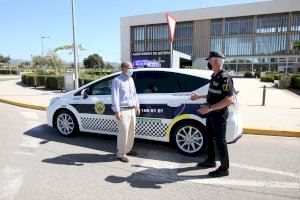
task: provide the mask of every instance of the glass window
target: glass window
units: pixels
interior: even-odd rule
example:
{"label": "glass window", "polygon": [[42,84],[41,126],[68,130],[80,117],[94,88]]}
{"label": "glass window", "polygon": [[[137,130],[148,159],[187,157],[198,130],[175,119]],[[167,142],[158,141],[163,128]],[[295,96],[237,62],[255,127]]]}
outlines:
{"label": "glass window", "polygon": [[196,90],[208,84],[209,82],[209,80],[207,79],[194,76],[182,74],[176,74],[176,77],[179,82],[180,85],[182,90],[180,91],[185,92],[191,92]]}
{"label": "glass window", "polygon": [[249,37],[233,37],[229,38],[225,38],[225,55],[251,55],[252,53],[253,42],[253,38]]}
{"label": "glass window", "polygon": [[175,33],[175,38],[192,38],[193,36],[193,22],[180,22],[176,24]]}
{"label": "glass window", "polygon": [[260,36],[256,37],[256,46],[255,53],[258,54],[284,54],[284,52],[286,44],[286,35],[279,35],[275,36],[271,35],[272,36]]}
{"label": "glass window", "polygon": [[[169,35],[167,23],[162,25],[151,25],[147,26],[147,35],[146,46],[147,46],[146,50],[149,51],[161,51],[170,50],[170,43],[168,39],[168,33]],[[178,50],[179,51],[187,54],[192,55],[193,51],[193,22],[180,22],[176,24],[175,35],[175,37],[173,45],[174,50]]]}
{"label": "glass window", "polygon": [[136,42],[134,43],[133,44],[133,52],[140,52],[145,51],[145,49],[144,42]]}
{"label": "glass window", "polygon": [[89,95],[111,95],[111,87],[113,79],[117,76],[113,76],[113,77],[108,78],[97,82],[93,84],[90,86],[89,87]]}
{"label": "glass window", "polygon": [[134,27],[132,28],[133,36],[133,40],[135,41],[144,40],[144,27],[142,26],[138,27]]}
{"label": "glass window", "polygon": [[178,82],[172,73],[157,71],[147,71],[143,72],[135,72],[133,77],[135,82],[136,89],[138,94],[153,93],[175,93],[180,92],[180,88],[179,87]]}
{"label": "glass window", "polygon": [[222,51],[222,38],[215,38],[211,39],[211,50],[214,51],[219,52],[217,51]]}
{"label": "glass window", "polygon": [[226,19],[225,24],[225,34],[228,35],[234,35],[249,34],[253,33],[253,19]]}
{"label": "glass window", "polygon": [[288,22],[288,18],[290,18],[286,15],[282,16],[272,16],[262,17],[258,17],[257,22],[257,27],[256,32],[259,33],[268,33],[283,32],[287,32]]}
{"label": "glass window", "polygon": [[189,55],[192,55],[193,51],[193,40],[191,39],[178,39],[174,41],[173,46],[174,50],[178,50],[177,51],[185,53]]}
{"label": "glass window", "polygon": [[300,14],[296,14],[292,16],[291,25],[291,31],[300,31]]}
{"label": "glass window", "polygon": [[221,36],[222,34],[222,21],[213,21],[211,22],[211,26],[210,35],[213,36]]}
{"label": "glass window", "polygon": [[147,39],[152,39],[150,40],[157,39],[167,39],[168,37],[168,29],[167,25],[149,25],[151,26],[147,26]]}

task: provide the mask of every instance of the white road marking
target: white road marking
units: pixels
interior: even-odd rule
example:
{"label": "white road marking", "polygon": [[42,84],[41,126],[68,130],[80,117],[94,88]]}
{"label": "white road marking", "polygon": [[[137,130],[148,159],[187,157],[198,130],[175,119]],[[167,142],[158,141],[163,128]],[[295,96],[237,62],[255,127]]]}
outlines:
{"label": "white road marking", "polygon": [[[150,150],[145,157],[147,158],[141,160],[143,161],[139,164],[141,165],[136,166],[137,168],[136,172],[146,171],[145,173],[149,175],[161,176],[164,177],[177,178],[177,170],[174,170],[180,167],[181,160],[180,162],[180,158],[182,157],[175,154],[167,153],[162,153],[154,150]],[[155,157],[155,159],[151,159],[151,157]],[[172,160],[172,162],[170,161],[165,161],[168,160]],[[162,169],[166,169],[167,170],[162,170]]]}
{"label": "white road marking", "polygon": [[28,136],[23,136],[22,138],[22,142],[19,146],[18,149],[13,153],[20,154],[29,155],[33,155],[38,147],[39,147],[40,143],[42,140],[40,139]]}
{"label": "white road marking", "polygon": [[36,112],[20,112],[24,118],[29,119],[39,119],[39,117]]}
{"label": "white road marking", "polygon": [[[157,178],[170,179],[170,183],[178,180],[182,182],[190,182],[202,184],[215,185],[224,185],[246,187],[273,188],[290,189],[300,189],[299,176],[298,174],[265,168],[252,166],[236,163],[230,163],[231,167],[236,167],[244,169],[280,175],[297,178],[296,182],[284,182],[270,181],[248,180],[240,180],[224,178],[225,179],[219,178],[201,177],[201,175],[194,175],[186,177],[182,174],[177,175],[177,171],[180,171],[180,156],[172,154],[158,155],[156,150],[152,150],[147,154],[146,159],[142,159],[141,164],[135,167],[138,167],[136,171],[144,174],[157,177]],[[155,155],[155,159],[151,159],[151,154]],[[173,160],[171,161],[166,161],[164,160]],[[167,156],[173,156],[171,158]]]}
{"label": "white road marking", "polygon": [[180,180],[187,182],[191,182],[196,183],[214,185],[229,185],[234,186],[253,187],[273,188],[292,189],[300,189],[300,184],[298,183],[287,182],[263,181],[256,181],[244,180],[224,179],[215,178],[201,179],[193,179],[193,180],[185,178],[180,178]]}
{"label": "white road marking", "polygon": [[281,171],[268,168],[265,168],[252,166],[236,163],[230,163],[230,167],[231,166],[239,168],[251,170],[256,171],[268,173],[281,175],[286,176],[297,178],[299,179],[300,177],[300,175],[295,173]]}
{"label": "white road marking", "polygon": [[40,144],[40,142],[43,140],[29,136],[23,136],[22,138],[22,142],[20,146],[34,148],[38,148]]}
{"label": "white road marking", "polygon": [[0,199],[10,200],[15,199],[15,197],[17,194],[21,186],[24,179],[23,176],[23,170],[21,169],[15,169],[10,167],[6,167],[1,171],[0,188]]}

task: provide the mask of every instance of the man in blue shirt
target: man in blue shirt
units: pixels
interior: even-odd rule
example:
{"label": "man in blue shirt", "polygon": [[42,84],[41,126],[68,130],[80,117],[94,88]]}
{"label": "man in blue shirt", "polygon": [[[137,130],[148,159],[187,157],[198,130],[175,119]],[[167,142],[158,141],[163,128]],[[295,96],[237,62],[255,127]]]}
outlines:
{"label": "man in blue shirt", "polygon": [[117,151],[118,149],[117,156],[118,160],[122,162],[128,162],[129,160],[126,155],[130,155],[134,156],[138,154],[132,150],[133,145],[134,141],[136,121],[136,116],[139,116],[140,114],[139,102],[138,102],[136,90],[134,82],[132,78],[133,71],[131,62],[126,61],[121,64],[122,73],[113,80],[112,85],[112,109],[115,113],[116,120],[119,128],[119,132],[117,138]]}

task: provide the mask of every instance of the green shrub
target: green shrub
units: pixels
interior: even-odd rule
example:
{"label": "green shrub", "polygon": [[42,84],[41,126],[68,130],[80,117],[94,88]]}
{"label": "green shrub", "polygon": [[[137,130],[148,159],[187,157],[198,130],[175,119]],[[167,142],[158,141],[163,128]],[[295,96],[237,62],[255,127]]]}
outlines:
{"label": "green shrub", "polygon": [[261,77],[260,81],[263,82],[274,82],[274,77],[269,75],[268,75]]}
{"label": "green shrub", "polygon": [[27,78],[27,85],[30,86],[34,86],[34,79],[35,75],[28,75]]}
{"label": "green shrub", "polygon": [[24,74],[21,76],[22,84],[27,84],[27,78],[28,78],[26,74]]}
{"label": "green shrub", "polygon": [[253,78],[253,74],[250,72],[246,72],[244,75],[245,78]]}
{"label": "green shrub", "polygon": [[44,86],[48,89],[56,90],[60,89],[63,89],[64,87],[64,77],[62,76],[47,76],[46,81],[46,85]]}
{"label": "green shrub", "polygon": [[273,74],[274,80],[280,80],[280,75],[278,74]]}
{"label": "green shrub", "polygon": [[292,78],[290,87],[296,89],[300,89],[300,76],[296,76],[298,75],[294,76],[292,77],[294,78]]}
{"label": "green shrub", "polygon": [[279,82],[279,88],[288,89],[290,87],[292,76],[292,74],[290,74],[284,73],[286,74],[282,74],[280,79]]}
{"label": "green shrub", "polygon": [[15,75],[19,74],[19,70],[11,69],[13,70],[5,69],[0,69],[0,74],[11,74]]}
{"label": "green shrub", "polygon": [[63,76],[47,75],[26,74],[22,75],[22,83],[27,85],[30,86],[34,86],[39,87],[44,86],[45,88],[54,90],[63,89],[64,87],[64,78]]}
{"label": "green shrub", "polygon": [[254,77],[260,78],[260,73],[262,72],[259,71],[257,71],[254,73]]}

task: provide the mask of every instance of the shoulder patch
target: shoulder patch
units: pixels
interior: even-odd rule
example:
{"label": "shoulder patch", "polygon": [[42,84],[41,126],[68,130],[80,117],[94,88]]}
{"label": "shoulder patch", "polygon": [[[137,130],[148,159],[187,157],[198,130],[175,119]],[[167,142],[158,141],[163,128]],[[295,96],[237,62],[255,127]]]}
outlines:
{"label": "shoulder patch", "polygon": [[224,84],[222,85],[223,91],[229,91],[230,87],[230,84]]}

